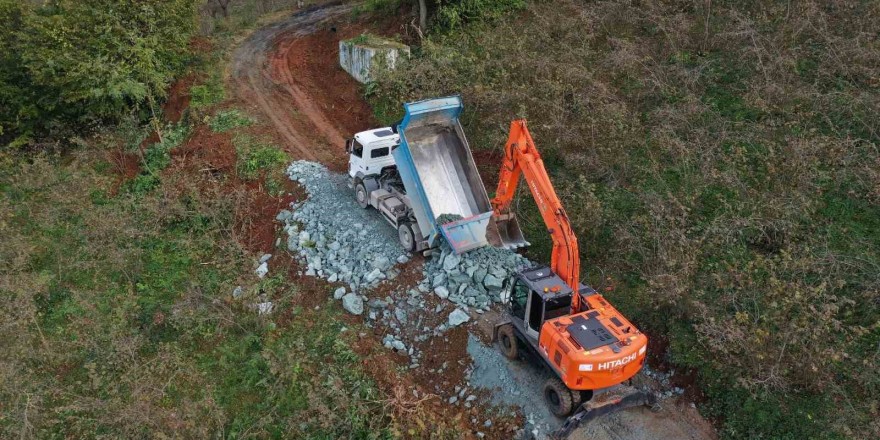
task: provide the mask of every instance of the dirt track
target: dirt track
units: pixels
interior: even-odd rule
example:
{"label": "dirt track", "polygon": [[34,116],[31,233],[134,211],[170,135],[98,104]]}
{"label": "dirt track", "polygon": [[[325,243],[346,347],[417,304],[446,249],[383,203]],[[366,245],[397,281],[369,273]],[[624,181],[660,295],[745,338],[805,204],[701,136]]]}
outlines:
{"label": "dirt track", "polygon": [[[231,79],[238,98],[256,115],[262,117],[274,127],[277,137],[295,158],[319,161],[338,171],[346,161],[342,148],[345,136],[355,131],[367,128],[374,123],[367,106],[360,97],[358,85],[335,65],[335,47],[339,39],[351,37],[363,31],[365,26],[349,22],[352,7],[330,3],[300,11],[276,23],[260,28],[247,38],[235,52],[231,69]],[[712,439],[716,437],[711,425],[686,403],[676,404],[674,399],[665,400],[663,409],[656,413],[643,409],[635,409],[606,417],[581,429],[573,435],[573,439]],[[475,328],[478,333],[490,327],[483,318]],[[534,372],[534,380],[540,380],[540,372]],[[467,356],[463,350],[458,350],[461,356]]]}
{"label": "dirt track", "polygon": [[260,28],[244,41],[234,54],[231,74],[239,99],[252,105],[257,112],[269,120],[282,138],[287,149],[297,157],[326,163],[338,158],[344,141],[344,136],[332,121],[332,115],[327,115],[305,87],[293,78],[296,73],[287,68],[287,50],[292,42],[321,30],[326,30],[333,27],[333,23],[352,11],[348,5],[326,5],[301,11],[280,22]]}

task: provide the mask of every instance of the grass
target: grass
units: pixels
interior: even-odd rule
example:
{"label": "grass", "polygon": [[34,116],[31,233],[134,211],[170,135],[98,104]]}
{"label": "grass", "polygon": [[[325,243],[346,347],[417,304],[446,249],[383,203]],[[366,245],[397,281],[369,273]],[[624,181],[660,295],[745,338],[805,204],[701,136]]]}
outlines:
{"label": "grass", "polygon": [[[0,311],[5,320],[0,336],[4,356],[0,362],[0,402],[0,437],[104,437],[125,438],[160,435],[205,438],[221,432],[224,437],[391,438],[392,428],[379,389],[360,367],[360,358],[350,349],[358,336],[340,320],[341,309],[331,301],[318,309],[297,307],[297,298],[309,294],[287,281],[283,271],[260,281],[251,275],[255,256],[237,244],[237,218],[250,197],[246,190],[203,185],[198,175],[170,175],[168,153],[192,130],[182,125],[164,130],[164,140],[146,149],[144,164],[152,168],[130,182],[153,176],[148,190],[127,182],[127,190],[115,191],[114,167],[104,161],[105,153],[117,149],[122,137],[108,134],[65,157],[4,156],[0,174],[0,208],[4,214],[0,227],[5,242],[0,253],[0,292],[5,296]],[[263,146],[247,150],[243,169],[248,173],[269,169],[287,159],[280,151]],[[273,300],[276,309],[271,316],[258,316],[250,303]],[[232,299],[231,293],[238,283],[247,291],[240,302]]]}
{"label": "grass", "polygon": [[237,135],[233,137],[233,142],[236,148],[238,157],[237,168],[237,172],[240,177],[247,180],[254,180],[262,176],[267,172],[273,172],[279,170],[288,163],[288,157],[285,153],[273,145],[261,142],[249,135]]}
{"label": "grass", "polygon": [[[877,422],[880,388],[876,375],[880,337],[880,263],[878,150],[880,125],[868,115],[880,108],[876,79],[866,72],[880,60],[880,47],[855,42],[869,34],[878,9],[856,2],[848,9],[823,9],[819,2],[805,2],[792,9],[768,3],[739,3],[681,8],[669,4],[565,3],[530,2],[523,12],[508,13],[503,20],[472,20],[456,26],[459,31],[434,33],[394,72],[386,72],[366,93],[381,122],[399,119],[400,102],[459,93],[465,100],[464,127],[476,149],[501,149],[510,119],[525,116],[579,236],[586,278],[596,285],[616,284],[607,296],[648,332],[669,339],[668,357],[681,368],[697,368],[701,385],[712,399],[701,409],[716,419],[726,438],[871,438],[880,435]],[[524,193],[519,213],[535,260],[548,260],[550,245],[535,206]],[[820,26],[824,31],[794,32]],[[837,54],[849,54],[842,63]]]}

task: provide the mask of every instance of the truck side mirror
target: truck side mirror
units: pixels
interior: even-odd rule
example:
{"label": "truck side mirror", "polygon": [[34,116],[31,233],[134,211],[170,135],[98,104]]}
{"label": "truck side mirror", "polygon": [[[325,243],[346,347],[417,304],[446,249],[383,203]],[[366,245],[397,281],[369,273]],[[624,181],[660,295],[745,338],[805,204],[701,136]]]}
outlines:
{"label": "truck side mirror", "polygon": [[354,139],[347,139],[345,145],[345,150],[347,154],[351,154],[353,149],[353,145]]}

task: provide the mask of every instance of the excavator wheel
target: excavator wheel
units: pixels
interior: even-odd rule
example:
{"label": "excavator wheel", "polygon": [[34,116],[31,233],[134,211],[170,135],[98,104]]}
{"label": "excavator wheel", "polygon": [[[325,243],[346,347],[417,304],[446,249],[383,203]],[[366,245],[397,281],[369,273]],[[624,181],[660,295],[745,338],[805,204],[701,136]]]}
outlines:
{"label": "excavator wheel", "polygon": [[585,392],[577,390],[570,390],[572,398],[572,409],[574,410],[578,408],[584,401],[588,401],[591,396],[585,396]]}
{"label": "excavator wheel", "polygon": [[498,327],[498,341],[500,350],[504,356],[511,360],[516,360],[518,356],[518,352],[517,339],[512,324],[506,324]]}
{"label": "excavator wheel", "polygon": [[543,390],[544,399],[551,412],[558,417],[563,418],[569,416],[574,408],[572,392],[560,379],[554,377],[546,380]]}
{"label": "excavator wheel", "polygon": [[356,195],[356,200],[359,206],[365,209],[369,207],[369,196],[363,182],[358,182],[355,189]]}

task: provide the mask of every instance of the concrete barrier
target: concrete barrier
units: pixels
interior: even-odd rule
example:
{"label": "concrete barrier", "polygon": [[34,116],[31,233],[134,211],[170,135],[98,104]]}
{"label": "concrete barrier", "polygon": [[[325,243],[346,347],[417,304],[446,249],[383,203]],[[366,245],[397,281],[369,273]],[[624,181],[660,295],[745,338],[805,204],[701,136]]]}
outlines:
{"label": "concrete barrier", "polygon": [[374,36],[363,35],[349,40],[339,41],[339,65],[361,83],[367,83],[371,78],[371,73],[378,68],[393,69],[401,56],[409,56],[410,48],[404,44]]}

